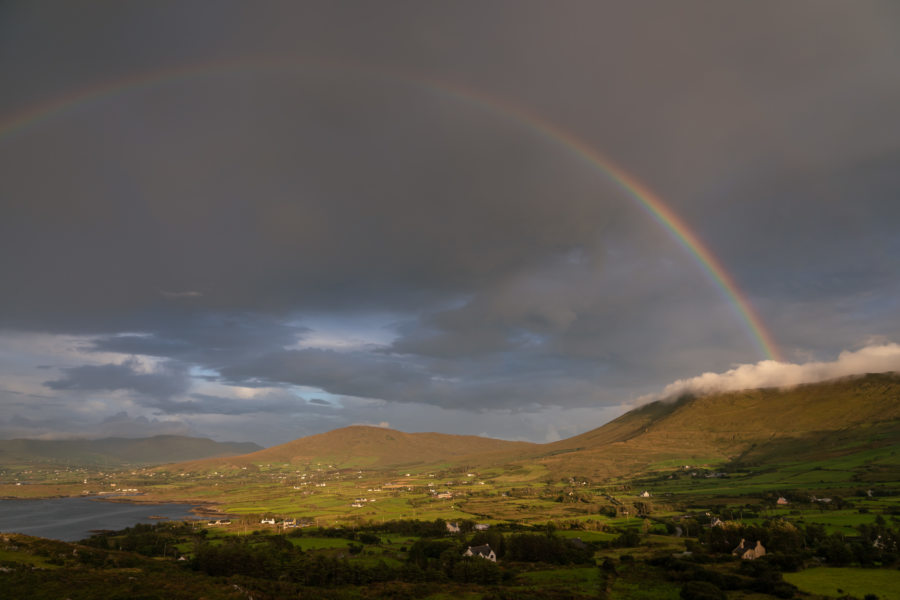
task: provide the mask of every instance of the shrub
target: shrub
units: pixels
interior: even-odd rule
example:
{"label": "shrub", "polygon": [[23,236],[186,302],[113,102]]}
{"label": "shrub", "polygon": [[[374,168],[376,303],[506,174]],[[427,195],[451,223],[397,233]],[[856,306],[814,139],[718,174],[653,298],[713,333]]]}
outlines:
{"label": "shrub", "polygon": [[684,585],[680,592],[680,597],[684,600],[726,600],[726,594],[715,585],[708,582],[700,581],[692,581]]}

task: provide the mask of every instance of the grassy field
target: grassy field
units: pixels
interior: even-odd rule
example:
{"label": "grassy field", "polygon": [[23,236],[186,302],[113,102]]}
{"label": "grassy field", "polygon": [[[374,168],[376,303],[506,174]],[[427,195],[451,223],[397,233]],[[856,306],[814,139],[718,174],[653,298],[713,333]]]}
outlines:
{"label": "grassy field", "polygon": [[588,595],[596,595],[605,587],[605,583],[598,569],[591,567],[583,567],[579,568],[562,568],[531,571],[521,574],[517,585],[523,593],[523,597],[527,597],[527,592],[531,586],[543,591],[552,590],[559,590],[574,591]]}
{"label": "grassy field", "polygon": [[784,573],[784,579],[806,592],[834,598],[840,597],[848,594],[861,599],[868,594],[874,594],[881,600],[900,600],[900,571],[883,569],[839,568],[818,567],[794,573]]}

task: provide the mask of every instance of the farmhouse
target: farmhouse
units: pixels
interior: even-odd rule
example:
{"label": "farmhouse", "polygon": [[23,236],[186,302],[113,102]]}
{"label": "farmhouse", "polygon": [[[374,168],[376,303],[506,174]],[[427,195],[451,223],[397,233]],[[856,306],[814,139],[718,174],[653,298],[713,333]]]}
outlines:
{"label": "farmhouse", "polygon": [[459,523],[456,523],[446,522],[446,527],[448,532],[451,533],[458,533],[460,532],[460,528],[458,524]]}
{"label": "farmhouse", "polygon": [[742,538],[740,545],[733,550],[732,554],[746,560],[752,560],[765,555],[766,551],[763,545],[758,540],[755,546],[753,546]]}
{"label": "farmhouse", "polygon": [[490,548],[489,544],[484,544],[476,547],[469,546],[463,554],[464,557],[468,557],[477,556],[491,561],[496,563],[496,553]]}

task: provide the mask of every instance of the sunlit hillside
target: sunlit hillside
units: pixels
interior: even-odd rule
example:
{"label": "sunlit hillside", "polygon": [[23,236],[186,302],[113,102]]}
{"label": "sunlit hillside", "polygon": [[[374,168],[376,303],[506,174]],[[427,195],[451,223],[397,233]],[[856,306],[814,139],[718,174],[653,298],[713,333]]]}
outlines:
{"label": "sunlit hillside", "polygon": [[241,456],[188,462],[166,468],[194,472],[283,464],[300,465],[318,462],[340,468],[378,469],[407,466],[444,465],[473,465],[498,468],[534,464],[555,474],[579,474],[596,478],[628,476],[677,464],[723,465],[731,461],[761,461],[788,451],[792,457],[818,458],[841,455],[896,442],[900,428],[900,374],[888,373],[853,377],[784,389],[756,389],[653,402],[631,411],[601,427],[559,442],[539,444],[433,433],[406,433],[378,427],[352,426],[308,437]]}
{"label": "sunlit hillside", "polygon": [[900,431],[900,374],[886,373],[847,378],[785,389],[757,389],[654,402],[634,410],[599,428],[565,440],[541,446],[541,454],[530,457],[557,471],[573,471],[594,476],[622,476],[671,462],[720,464],[732,460],[759,460],[788,450],[793,458],[848,454],[865,448],[898,442]]}
{"label": "sunlit hillside", "polygon": [[352,426],[306,437],[239,457],[232,457],[224,461],[215,459],[185,463],[172,467],[189,471],[218,470],[264,464],[287,463],[298,465],[309,463],[323,463],[343,467],[378,468],[421,465],[444,462],[484,461],[498,453],[515,456],[532,451],[540,445],[523,442],[513,442],[488,438],[434,433],[406,433],[385,428],[368,426]]}

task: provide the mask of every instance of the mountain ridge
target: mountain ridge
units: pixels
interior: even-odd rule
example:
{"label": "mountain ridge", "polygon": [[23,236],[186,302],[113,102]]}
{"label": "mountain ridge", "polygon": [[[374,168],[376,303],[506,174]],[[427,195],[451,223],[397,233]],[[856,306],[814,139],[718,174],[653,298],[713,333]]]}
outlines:
{"label": "mountain ridge", "polygon": [[719,465],[754,453],[754,449],[779,440],[782,446],[789,441],[793,452],[808,451],[838,438],[846,445],[870,443],[866,435],[900,430],[900,374],[891,372],[855,376],[782,388],[760,388],[681,397],[644,404],[599,427],[567,439],[544,444],[430,432],[410,433],[373,426],[351,426],[305,437],[245,455],[185,462],[172,467],[187,471],[248,467],[265,463],[320,463],[349,468],[411,467],[442,463],[496,466],[538,462],[552,472],[577,472],[596,477],[614,477],[628,471],[651,469],[654,464],[679,459]]}
{"label": "mountain ridge", "polygon": [[813,451],[831,438],[850,445],[869,443],[873,428],[882,431],[900,431],[900,373],[889,372],[854,376],[782,388],[759,388],[698,395],[685,395],[673,400],[660,400],[639,407],[596,429],[543,446],[547,454],[528,457],[550,467],[566,470],[593,464],[593,475],[613,476],[627,470],[644,469],[657,462],[678,458],[687,458],[723,464],[749,454],[752,450],[778,441],[782,447],[790,440],[793,453]]}

